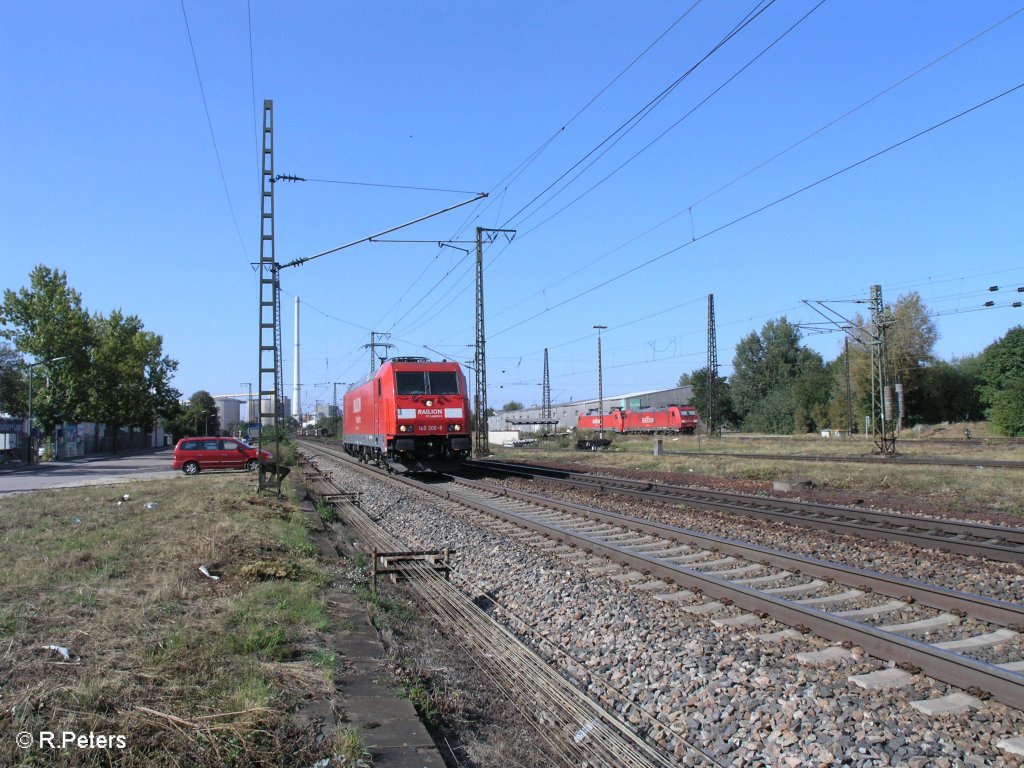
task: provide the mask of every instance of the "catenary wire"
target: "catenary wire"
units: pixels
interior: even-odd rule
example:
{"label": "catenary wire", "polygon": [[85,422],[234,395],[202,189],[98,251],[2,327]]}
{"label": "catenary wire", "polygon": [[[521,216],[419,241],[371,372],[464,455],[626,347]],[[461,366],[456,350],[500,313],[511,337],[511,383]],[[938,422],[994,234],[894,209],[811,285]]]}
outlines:
{"label": "catenary wire", "polygon": [[1012,94],[1024,87],[1024,81],[1002,92],[872,154],[797,189],[714,228],[685,243],[670,249],[568,298],[541,312],[536,313],[489,336],[493,338],[528,322],[552,310],[576,300],[685,248],[719,233],[780,204],[880,157],[902,146]]}
{"label": "catenary wire", "polygon": [[255,82],[254,51],[252,29],[251,0],[247,0],[247,15],[251,90],[254,139],[254,146],[256,150],[256,168],[257,190],[261,192],[262,184],[262,175],[261,160],[262,148],[259,136]]}
{"label": "catenary wire", "polygon": [[607,143],[623,132],[627,133],[655,109],[659,105],[692,73],[773,4],[776,0],[759,0],[752,11],[694,64],[636,112],[564,172],[505,221],[500,228],[509,228],[519,216],[558,183]]}
{"label": "catenary wire", "polygon": [[196,74],[199,86],[210,135],[213,146],[220,175],[234,227],[244,256],[248,259],[248,253],[240,229],[228,187],[214,131],[194,45],[185,8],[184,0],[180,0],[181,8]]}
{"label": "catenary wire", "polygon": [[[902,78],[870,98],[820,127],[779,152],[749,169],[725,184],[708,193],[685,208],[680,210],[619,245],[546,286],[543,290],[547,290],[556,286],[614,254],[634,242],[688,213],[692,214],[693,207],[712,198],[741,180],[747,177],[875,101],[879,98],[931,68],[937,64],[1010,20],[1024,11],[1023,6],[1004,18],[939,56],[910,74]],[[536,297],[539,293],[534,293],[496,312],[494,316],[499,316]],[[526,232],[520,234],[516,241],[520,241],[549,220],[545,220]],[[510,246],[506,246],[492,259],[491,264]]]}
{"label": "catenary wire", "polygon": [[[644,57],[703,1],[697,0],[678,17],[652,42],[593,96],[567,121],[518,165],[490,188],[491,199],[483,201],[467,214],[466,218],[452,236],[457,237],[473,222],[478,220],[495,201],[493,193],[504,185],[502,194],[498,196],[499,209],[504,204],[505,192],[538,157],[573,123],[580,117],[616,82]],[[391,329],[396,328],[398,323],[430,295],[428,290],[404,315],[392,324]],[[401,295],[406,295],[416,280]],[[385,315],[392,310],[389,308]]]}

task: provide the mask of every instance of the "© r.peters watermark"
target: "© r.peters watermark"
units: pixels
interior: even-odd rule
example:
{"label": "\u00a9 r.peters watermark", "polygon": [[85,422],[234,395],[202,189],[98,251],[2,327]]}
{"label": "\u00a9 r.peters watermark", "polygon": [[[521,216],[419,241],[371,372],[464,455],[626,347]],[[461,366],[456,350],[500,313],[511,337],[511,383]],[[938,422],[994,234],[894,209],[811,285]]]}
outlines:
{"label": "\u00a9 r.peters watermark", "polygon": [[54,732],[48,731],[41,731],[34,733],[24,730],[16,735],[15,740],[18,747],[26,750],[35,747],[42,749],[76,749],[80,750],[95,749],[117,749],[122,750],[127,747],[127,739],[125,735],[119,734],[98,734],[91,731],[85,734],[81,734],[71,731]]}

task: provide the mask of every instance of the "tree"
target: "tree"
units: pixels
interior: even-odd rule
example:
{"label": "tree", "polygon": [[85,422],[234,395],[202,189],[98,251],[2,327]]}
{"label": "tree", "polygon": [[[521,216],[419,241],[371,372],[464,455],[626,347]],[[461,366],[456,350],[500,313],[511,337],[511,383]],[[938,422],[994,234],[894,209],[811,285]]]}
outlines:
{"label": "tree", "polygon": [[[904,416],[907,423],[922,422],[928,409],[927,397],[923,389],[926,368],[935,361],[933,351],[938,332],[918,293],[912,292],[898,298],[895,303],[886,305],[885,312],[893,321],[886,331],[886,367],[891,384],[902,383],[904,391]],[[851,377],[853,382],[855,408],[861,418],[870,413],[871,390],[871,355],[869,342],[875,331],[871,324],[858,314],[853,322],[852,335],[864,343],[850,344]]]}
{"label": "tree", "polygon": [[821,356],[800,344],[800,331],[783,317],[766,323],[759,334],[753,332],[738,343],[734,359],[734,372],[730,380],[733,406],[745,430],[775,433],[789,433],[814,429],[826,419],[830,384]]}
{"label": "tree", "polygon": [[932,424],[947,421],[970,421],[983,418],[984,412],[979,389],[981,383],[976,356],[950,362],[937,361],[924,368],[919,382],[921,404],[918,411],[924,423]]}
{"label": "tree", "polygon": [[502,411],[515,411],[522,410],[524,407],[523,403],[515,401],[511,401],[502,407]]}
{"label": "tree", "polygon": [[801,347],[799,352],[796,375],[792,382],[795,404],[792,428],[795,432],[808,432],[831,426],[828,406],[832,398],[833,374],[818,353],[806,347]]}
{"label": "tree", "polygon": [[990,424],[1001,434],[1011,436],[1019,436],[1024,435],[1024,378],[1017,378],[1008,380],[1005,386],[991,397],[988,413]]}
{"label": "tree", "polygon": [[906,422],[915,423],[924,421],[924,412],[928,407],[922,386],[927,367],[935,361],[934,346],[938,336],[936,327],[918,293],[912,292],[898,298],[890,310],[894,321],[887,333],[887,351],[889,372],[893,382],[902,382],[904,390],[904,414]]}
{"label": "tree", "polygon": [[[706,421],[709,415],[708,406],[708,386],[707,367],[705,366],[690,373],[681,375],[677,386],[692,386],[692,393],[690,402],[697,410],[701,418]],[[716,375],[718,395],[718,404],[719,418],[722,426],[735,426],[739,422],[733,407],[730,386],[728,380],[720,375]]]}
{"label": "tree", "polygon": [[13,348],[5,344],[0,344],[0,412],[15,415],[27,414],[27,384],[24,368],[24,362]]}
{"label": "tree", "polygon": [[173,419],[171,426],[175,437],[216,435],[220,433],[219,419],[215,401],[208,391],[200,390],[195,392],[181,410]]}
{"label": "tree", "polygon": [[1003,338],[986,347],[980,356],[981,398],[988,407],[986,413],[993,425],[1000,433],[1013,436],[1024,434],[1024,327],[1017,326],[1006,333]]}
{"label": "tree", "polygon": [[125,317],[119,310],[106,317],[97,314],[93,319],[92,377],[90,391],[90,413],[93,420],[107,425],[113,436],[112,448],[116,453],[116,436],[122,426],[138,426],[145,430],[153,429],[159,415],[168,413],[181,393],[170,386],[170,379],[178,363],[162,354],[162,337],[144,330],[142,321],[136,316]]}
{"label": "tree", "polygon": [[93,340],[93,328],[88,314],[82,305],[80,294],[69,287],[65,273],[39,265],[30,273],[30,288],[23,288],[18,291],[5,290],[0,316],[3,326],[0,335],[12,341],[19,352],[33,356],[39,365],[31,374],[43,382],[43,386],[33,385],[33,414],[39,418],[44,432],[49,432],[61,421],[80,421],[87,417],[91,376],[90,365],[90,350]]}

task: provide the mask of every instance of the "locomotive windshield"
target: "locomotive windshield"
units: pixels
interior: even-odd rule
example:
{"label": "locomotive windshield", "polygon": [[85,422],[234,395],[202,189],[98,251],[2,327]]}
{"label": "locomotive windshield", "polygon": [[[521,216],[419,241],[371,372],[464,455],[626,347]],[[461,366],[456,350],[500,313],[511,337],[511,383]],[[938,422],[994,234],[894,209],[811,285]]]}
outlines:
{"label": "locomotive windshield", "polygon": [[457,374],[453,371],[432,371],[427,374],[430,388],[430,393],[435,394],[453,395],[459,393]]}
{"label": "locomotive windshield", "polygon": [[396,371],[396,394],[402,395],[447,394],[459,394],[457,373],[453,371],[442,371],[420,372]]}

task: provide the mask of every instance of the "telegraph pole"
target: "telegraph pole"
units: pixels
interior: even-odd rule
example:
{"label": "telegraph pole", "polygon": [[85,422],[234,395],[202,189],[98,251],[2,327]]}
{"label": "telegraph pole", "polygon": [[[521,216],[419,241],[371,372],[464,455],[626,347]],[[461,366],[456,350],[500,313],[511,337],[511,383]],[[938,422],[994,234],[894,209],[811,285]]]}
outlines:
{"label": "telegraph pole", "polygon": [[476,227],[476,296],[475,399],[474,410],[476,418],[474,448],[477,458],[489,455],[489,438],[487,424],[486,359],[485,348],[483,269],[483,241],[486,233],[487,240],[492,243],[499,234],[504,234],[509,241],[513,239],[516,231],[508,229],[492,229]]}

